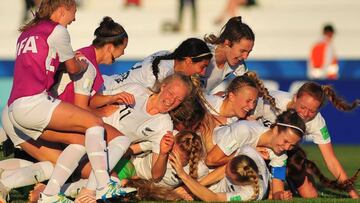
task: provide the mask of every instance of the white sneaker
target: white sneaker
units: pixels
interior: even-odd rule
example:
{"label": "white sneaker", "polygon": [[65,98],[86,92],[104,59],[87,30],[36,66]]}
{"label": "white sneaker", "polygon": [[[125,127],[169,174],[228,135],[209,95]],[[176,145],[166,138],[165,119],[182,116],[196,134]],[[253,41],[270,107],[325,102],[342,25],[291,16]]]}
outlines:
{"label": "white sneaker", "polygon": [[44,193],[40,193],[40,197],[38,201],[38,203],[73,203],[73,201],[69,199],[65,196],[63,194],[59,194],[50,196],[45,195]]}
{"label": "white sneaker", "polygon": [[132,195],[136,194],[137,191],[136,188],[126,187],[120,187],[122,186],[118,183],[112,180],[110,180],[110,181],[106,187],[100,190],[97,190],[96,193],[96,199],[99,200],[114,199],[127,197]]}

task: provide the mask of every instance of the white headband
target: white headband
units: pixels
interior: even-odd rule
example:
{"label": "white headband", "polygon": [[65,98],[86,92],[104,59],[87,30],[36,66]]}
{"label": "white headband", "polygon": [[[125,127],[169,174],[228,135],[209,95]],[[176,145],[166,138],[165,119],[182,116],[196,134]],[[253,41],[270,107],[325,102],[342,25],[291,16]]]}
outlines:
{"label": "white headband", "polygon": [[192,58],[198,58],[212,54],[211,52],[207,52],[196,56],[190,57],[190,58],[194,59]]}
{"label": "white headband", "polygon": [[304,131],[300,128],[296,126],[283,123],[275,123],[278,125],[288,127],[299,130],[303,135],[304,133]]}

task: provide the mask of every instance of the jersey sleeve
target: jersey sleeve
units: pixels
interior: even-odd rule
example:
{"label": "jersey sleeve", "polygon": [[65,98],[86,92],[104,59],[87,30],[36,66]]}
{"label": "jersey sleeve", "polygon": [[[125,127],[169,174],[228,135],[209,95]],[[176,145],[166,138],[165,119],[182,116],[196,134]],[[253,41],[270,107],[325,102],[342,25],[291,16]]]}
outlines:
{"label": "jersey sleeve", "polygon": [[306,124],[306,140],[308,140],[313,142],[316,144],[326,144],[331,142],[331,139],[330,134],[327,128],[325,120],[319,112],[314,119],[307,123]]}
{"label": "jersey sleeve", "polygon": [[72,58],[75,56],[74,52],[71,45],[70,35],[65,27],[61,25],[57,25],[51,34],[48,39],[49,44],[51,44],[56,50],[59,56],[60,63],[61,62],[63,62]]}
{"label": "jersey sleeve", "polygon": [[[215,135],[216,136],[217,136],[215,140],[216,140],[218,147],[223,151],[226,156],[229,156],[235,151],[245,144],[248,144],[247,141],[249,137],[250,133],[250,132],[247,126],[238,122],[237,122],[228,126],[224,126],[216,130]],[[218,137],[222,135],[222,138]]]}
{"label": "jersey sleeve", "polygon": [[[93,85],[96,75],[96,70],[94,66],[89,60],[85,59],[88,63],[89,65],[86,71],[82,74],[78,80],[75,80],[74,85],[74,91],[77,95],[78,94],[89,96],[91,95]],[[76,75],[75,77],[77,77]]]}
{"label": "jersey sleeve", "polygon": [[273,178],[279,179],[284,181],[286,178],[286,170],[287,158],[288,158],[286,154],[283,154],[279,156],[275,154],[272,150],[268,149],[267,150],[269,153],[270,158],[270,162],[269,164],[271,167],[271,174]]}
{"label": "jersey sleeve", "polygon": [[151,151],[152,147],[152,142],[148,141],[143,141],[139,143],[139,145],[141,149],[143,152],[147,151]]}

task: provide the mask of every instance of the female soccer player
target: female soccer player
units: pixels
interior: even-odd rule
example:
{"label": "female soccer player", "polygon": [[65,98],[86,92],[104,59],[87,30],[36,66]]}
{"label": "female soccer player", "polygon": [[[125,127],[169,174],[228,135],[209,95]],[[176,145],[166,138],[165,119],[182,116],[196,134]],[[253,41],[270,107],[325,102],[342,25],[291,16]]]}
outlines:
{"label": "female soccer player", "polygon": [[236,76],[243,75],[247,70],[244,62],[248,57],[254,46],[255,36],[251,28],[246,24],[242,22],[241,16],[237,16],[230,19],[228,21],[223,27],[219,36],[216,36],[212,34],[205,37],[205,42],[207,42],[213,56],[208,67],[206,68],[206,72],[204,76],[204,82],[207,92],[210,92],[224,80],[228,77],[232,77],[232,72]]}
{"label": "female soccer player", "polygon": [[[304,121],[306,124],[306,129],[305,136],[316,144],[318,145],[329,171],[341,182],[345,181],[349,178],[335,155],[325,120],[319,111],[327,99],[339,110],[344,111],[350,111],[356,108],[360,104],[360,100],[356,100],[350,104],[337,96],[333,88],[328,85],[322,85],[312,82],[308,82],[303,85],[300,88],[294,96],[287,92],[275,91],[269,93],[276,99],[276,105],[280,110],[280,112],[290,108],[295,109]],[[272,108],[265,102],[259,99],[254,115],[256,117],[260,118],[265,123],[269,124],[273,123],[278,112]],[[314,186],[305,176],[302,181],[296,184],[300,195],[304,197],[312,198],[318,195]],[[350,190],[349,195],[353,198],[358,198],[359,196],[355,190]]]}
{"label": "female soccer player", "polygon": [[132,82],[138,83],[146,87],[152,88],[157,83],[175,72],[180,72],[185,75],[190,76],[195,74],[204,75],[205,69],[209,63],[210,59],[212,58],[212,54],[204,41],[196,38],[189,38],[182,42],[173,52],[165,51],[160,51],[153,54],[146,58],[142,61],[137,63],[128,71],[119,75],[108,76],[104,76],[105,82],[105,89],[109,95],[119,87],[127,83]]}
{"label": "female soccer player", "polygon": [[[269,186],[270,174],[263,159],[257,152],[255,149],[249,146],[243,146],[234,153],[234,157],[230,159],[228,163],[212,172],[207,178],[211,175],[215,178],[208,180],[204,179],[199,182],[186,173],[182,167],[181,162],[180,155],[176,152],[170,155],[170,162],[176,171],[178,175],[190,191],[197,197],[204,201],[217,201],[221,202],[228,201],[243,201],[260,200],[266,198],[266,194]],[[213,184],[209,189],[202,185],[209,185]]]}

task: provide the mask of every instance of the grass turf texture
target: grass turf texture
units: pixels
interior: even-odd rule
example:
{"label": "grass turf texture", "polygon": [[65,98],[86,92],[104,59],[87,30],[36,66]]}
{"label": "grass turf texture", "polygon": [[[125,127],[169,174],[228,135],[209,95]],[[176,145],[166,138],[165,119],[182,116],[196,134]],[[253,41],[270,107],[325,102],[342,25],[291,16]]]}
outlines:
{"label": "grass turf texture", "polygon": [[[360,169],[360,157],[359,159],[360,151],[360,145],[335,145],[334,148],[336,154],[343,166],[348,175],[352,176],[359,167]],[[353,200],[348,198],[347,194],[329,190],[328,190],[318,185],[320,197],[315,199],[305,199],[294,197],[293,200],[286,202],[303,203],[301,202],[312,203],[320,203],[343,202],[360,202],[360,200]],[[318,166],[325,176],[331,178],[332,176],[326,167],[321,155],[320,151],[316,145],[303,145],[303,147],[307,153],[309,159],[314,161]],[[32,186],[28,186],[28,187],[16,189],[11,191],[10,195],[12,203],[22,203],[27,202],[27,196],[28,192],[32,189]],[[356,182],[356,187],[359,192],[360,189],[360,176]],[[260,202],[269,202],[269,203],[279,202],[281,201],[264,200]],[[0,159],[4,159],[1,152],[0,154]],[[149,203],[152,201],[147,201]]]}

